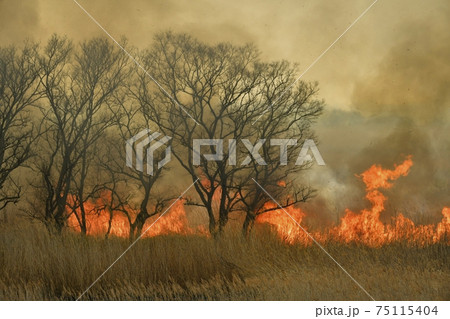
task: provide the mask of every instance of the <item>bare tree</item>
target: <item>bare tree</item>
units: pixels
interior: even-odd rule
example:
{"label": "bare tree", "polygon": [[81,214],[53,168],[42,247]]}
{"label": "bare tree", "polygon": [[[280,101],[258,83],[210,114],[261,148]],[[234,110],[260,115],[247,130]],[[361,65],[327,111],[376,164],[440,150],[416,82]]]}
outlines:
{"label": "bare tree", "polygon": [[[189,200],[189,204],[205,207],[209,218],[209,230],[214,235],[222,233],[232,211],[245,210],[250,219],[254,209],[260,213],[263,206],[262,194],[257,191],[251,176],[257,178],[264,175],[260,182],[266,185],[272,183],[275,176],[286,176],[300,169],[292,166],[281,167],[273,163],[274,151],[265,146],[261,148],[271,162],[270,166],[259,168],[255,163],[255,154],[246,159],[258,139],[289,138],[299,134],[304,137],[308,136],[309,123],[320,114],[323,103],[314,99],[315,86],[303,83],[290,87],[295,79],[295,67],[286,62],[268,64],[260,62],[258,52],[252,45],[236,46],[228,44],[206,45],[186,35],[167,32],[156,36],[154,46],[146,52],[144,61],[147,68],[151,70],[162,86],[156,86],[142,73],[135,96],[138,102],[166,135],[173,137],[174,154],[180,164],[190,175],[194,182],[199,176],[201,182],[194,184],[199,200]],[[229,141],[228,152],[221,153],[223,145],[218,141],[207,146],[209,154],[219,154],[214,162],[203,157],[199,157],[200,163],[194,163],[193,158],[196,154],[193,144],[193,139],[203,139]],[[264,110],[270,106],[268,116],[261,122],[255,122]],[[302,188],[294,191],[294,202],[300,202],[299,195],[306,190]]]}
{"label": "bare tree", "polygon": [[[133,72],[127,83],[127,91],[116,94],[116,103],[121,106],[114,114],[115,123],[114,130],[104,144],[107,149],[101,156],[99,162],[106,176],[111,193],[114,197],[111,202],[111,207],[118,207],[111,210],[113,215],[115,209],[126,215],[130,226],[129,238],[132,240],[141,235],[144,225],[148,219],[163,212],[169,202],[175,198],[171,191],[161,186],[161,180],[168,167],[164,166],[161,170],[157,168],[157,164],[165,155],[164,149],[156,150],[154,154],[154,163],[149,163],[153,168],[153,173],[149,174],[146,170],[142,171],[125,166],[125,141],[129,139],[145,129],[152,127],[157,127],[141,105],[134,103],[136,99],[134,95],[136,86],[137,76],[139,72],[138,68],[132,67]],[[171,146],[169,141],[167,146]],[[126,205],[127,209],[123,209]]]}
{"label": "bare tree", "polygon": [[301,172],[309,168],[311,163],[296,163],[301,149],[306,139],[315,139],[311,126],[315,119],[321,114],[324,102],[316,98],[318,88],[316,83],[310,83],[300,82],[297,86],[290,88],[295,79],[296,67],[284,61],[264,64],[264,70],[259,87],[266,107],[261,116],[259,115],[252,124],[258,137],[266,142],[261,146],[260,151],[263,155],[264,165],[252,158],[250,164],[251,168],[243,180],[236,185],[239,193],[240,208],[246,213],[243,225],[243,234],[247,236],[257,216],[275,209],[280,209],[275,205],[265,205],[273,201],[265,191],[278,201],[281,206],[285,208],[304,202],[314,196],[315,190],[303,182]]}
{"label": "bare tree", "polygon": [[[202,180],[194,185],[200,201],[190,200],[189,204],[205,207],[209,218],[209,230],[214,235],[222,231],[228,220],[228,214],[235,202],[236,196],[229,187],[233,174],[237,169],[227,164],[227,156],[223,156],[220,160],[213,162],[202,158],[199,166],[193,162],[194,150],[192,144],[193,139],[212,139],[219,138],[238,139],[246,136],[245,123],[249,124],[253,111],[251,105],[253,98],[252,88],[256,86],[258,69],[251,66],[257,60],[257,50],[252,46],[236,47],[226,44],[220,44],[214,47],[203,44],[184,34],[176,35],[169,32],[158,35],[155,39],[155,46],[145,53],[145,63],[167,91],[162,93],[151,87],[152,83],[142,75],[139,89],[136,96],[140,104],[165,134],[173,137],[174,155],[180,164],[190,175],[194,182],[199,176]],[[215,146],[209,145],[209,151],[215,154]],[[167,92],[173,99],[167,98]],[[217,198],[219,207],[215,207]],[[187,113],[195,119],[190,118]]]}
{"label": "bare tree", "polygon": [[30,107],[34,106],[37,101],[41,96],[39,85],[39,67],[37,61],[37,45],[28,42],[21,50],[15,47],[0,48],[0,210],[6,207],[7,203],[17,203],[21,194],[21,188],[17,181],[12,178],[11,174],[18,168],[22,166],[30,157],[32,153],[32,145],[35,138],[34,127],[31,114],[33,111]]}
{"label": "bare tree", "polygon": [[[112,124],[113,93],[122,85],[125,74],[124,69],[128,61],[124,53],[104,38],[97,38],[81,43],[79,47],[74,48],[71,42],[64,38],[53,36],[49,41],[40,59],[41,71],[41,83],[44,89],[46,104],[42,107],[45,132],[41,140],[42,150],[39,155],[36,167],[42,178],[41,186],[45,193],[45,212],[44,221],[50,227],[55,226],[59,232],[65,224],[67,217],[66,209],[69,195],[73,190],[80,209],[93,190],[86,190],[86,178],[90,173],[90,162],[92,158],[93,146],[102,137],[104,133]],[[85,219],[82,215],[81,230],[86,231]]]}

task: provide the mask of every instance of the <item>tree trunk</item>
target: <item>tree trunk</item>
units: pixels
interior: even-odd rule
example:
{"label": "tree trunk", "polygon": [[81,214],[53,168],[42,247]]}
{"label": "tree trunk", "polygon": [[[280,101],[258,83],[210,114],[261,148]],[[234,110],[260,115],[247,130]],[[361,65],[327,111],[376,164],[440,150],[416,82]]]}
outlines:
{"label": "tree trunk", "polygon": [[215,236],[216,230],[216,221],[214,216],[213,211],[211,206],[207,206],[209,207],[206,207],[208,213],[209,221],[209,231],[211,235]]}
{"label": "tree trunk", "polygon": [[146,210],[141,210],[136,217],[135,221],[131,224],[130,223],[130,227],[129,240],[132,241],[139,237],[141,234],[144,225],[146,221],[150,216]]}
{"label": "tree trunk", "polygon": [[246,217],[244,221],[242,231],[242,235],[247,239],[253,227],[255,219],[255,214],[254,216],[253,212],[247,212]]}
{"label": "tree trunk", "polygon": [[81,233],[84,237],[87,233],[86,216],[85,208],[83,203],[81,203],[80,206],[81,221],[80,226]]}
{"label": "tree trunk", "polygon": [[222,234],[226,225],[228,221],[228,212],[226,209],[222,208],[219,213],[219,229],[218,231],[221,235]]}

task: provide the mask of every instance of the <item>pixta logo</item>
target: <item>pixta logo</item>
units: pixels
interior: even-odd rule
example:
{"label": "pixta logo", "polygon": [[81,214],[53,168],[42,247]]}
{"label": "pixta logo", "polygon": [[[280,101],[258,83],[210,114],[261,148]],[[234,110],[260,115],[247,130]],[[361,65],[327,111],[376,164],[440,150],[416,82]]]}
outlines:
{"label": "pixta logo", "polygon": [[[156,140],[162,133],[156,132],[150,134],[150,129],[145,129],[126,141],[126,165],[131,168],[133,168],[133,153],[135,158],[135,170],[151,175],[154,175],[154,153],[159,147],[166,146],[164,158],[157,163],[157,169],[161,169],[165,165],[171,160],[171,147],[166,145],[171,139],[172,137],[164,136],[158,140]],[[146,172],[144,172],[144,158],[146,154]]]}
{"label": "pixta logo", "polygon": [[[194,139],[193,144],[193,165],[200,165],[201,157],[201,146],[214,146],[215,154],[203,154],[203,157],[208,161],[220,161],[224,159],[224,143],[223,139]],[[308,152],[311,152],[317,164],[321,166],[326,165],[316,145],[312,139],[306,139],[303,144],[295,163],[295,165],[302,165],[313,160],[311,156]],[[259,151],[267,139],[258,139],[254,145],[247,139],[242,139],[241,141],[249,153],[240,164],[242,166],[248,165],[253,158],[258,165],[267,165],[266,161],[261,155]],[[270,146],[279,147],[280,161],[280,165],[288,165],[288,147],[297,145],[297,140],[293,139],[270,139]],[[233,166],[237,165],[236,146],[237,141],[234,139],[228,139],[228,164]]]}
{"label": "pixta logo", "polygon": [[[155,140],[162,134],[157,132],[150,134],[150,129],[145,129],[126,141],[126,166],[133,168],[133,153],[135,158],[135,169],[144,173],[144,157],[146,153],[146,172],[149,176],[154,174],[154,152],[162,146],[166,146],[164,158],[157,163],[157,169],[161,168],[171,160],[171,147],[166,145],[172,137],[164,136],[158,140]],[[208,161],[221,161],[225,158],[224,153],[224,139],[194,139],[192,147],[193,153],[193,165],[200,165],[202,156]],[[295,163],[295,165],[301,165],[314,160],[309,153],[311,153],[318,165],[323,166],[325,163],[316,145],[312,139],[306,139],[303,144]],[[249,153],[239,165],[244,166],[250,164],[253,158],[258,165],[267,165],[266,161],[261,155],[259,151],[266,141],[265,139],[258,139],[254,145],[247,139],[240,140]],[[270,139],[270,146],[279,147],[279,155],[280,165],[288,165],[288,147],[297,145],[297,140],[293,139]],[[228,139],[228,165],[234,166],[238,164],[237,161],[236,148],[237,140],[233,139]],[[201,146],[214,146],[215,154],[201,154]]]}

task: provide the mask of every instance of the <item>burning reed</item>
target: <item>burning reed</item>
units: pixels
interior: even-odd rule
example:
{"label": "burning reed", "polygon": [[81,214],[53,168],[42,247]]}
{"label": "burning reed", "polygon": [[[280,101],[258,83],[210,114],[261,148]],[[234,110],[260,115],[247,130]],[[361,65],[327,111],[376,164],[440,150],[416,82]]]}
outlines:
{"label": "burning reed", "polygon": [[[141,240],[126,253],[82,298],[88,300],[364,300],[368,298],[330,258],[280,209],[257,216],[255,231],[245,240],[239,231],[230,230],[214,241],[203,226],[190,226],[183,201],[179,201],[146,232]],[[443,208],[443,220],[435,225],[417,225],[402,215],[395,216],[391,225],[383,224],[380,219],[387,198],[381,191],[391,187],[394,180],[407,175],[413,163],[410,157],[390,170],[374,165],[360,175],[366,186],[366,197],[371,206],[356,214],[348,210],[339,224],[324,231],[311,231],[312,235],[376,300],[446,300],[450,297],[447,285],[450,273],[449,208]],[[105,192],[100,199],[84,203],[88,221],[87,236],[80,236],[76,214],[70,214],[68,228],[60,235],[52,235],[40,224],[33,224],[22,219],[0,225],[0,299],[5,300],[75,300],[128,248],[129,223],[126,216],[132,216],[133,211],[123,214],[106,211],[105,204],[109,196]],[[300,223],[308,213],[290,206],[286,211]],[[144,230],[155,221],[153,217],[147,221]]]}
{"label": "burning reed", "polygon": [[[363,210],[359,213],[355,213],[347,209],[345,216],[341,219],[340,224],[323,231],[311,231],[311,235],[317,242],[353,243],[376,247],[398,242],[413,245],[424,246],[436,243],[442,243],[450,245],[450,208],[446,207],[442,209],[443,219],[436,225],[417,225],[410,219],[401,214],[392,218],[391,224],[386,225],[379,219],[384,210],[387,197],[382,193],[383,189],[391,188],[394,181],[402,176],[407,176],[414,163],[409,155],[403,162],[392,169],[385,169],[378,165],[373,165],[359,176],[363,181],[366,187],[366,198],[372,207]],[[129,225],[128,216],[136,215],[132,208],[127,207],[127,215],[120,211],[111,212],[104,208],[109,200],[109,193],[104,194],[94,202],[88,200],[84,205],[84,209],[87,213],[88,235],[100,236],[109,235],[123,237],[129,237]],[[269,224],[282,240],[289,244],[298,243],[305,245],[313,244],[312,239],[291,219],[295,219],[300,225],[308,213],[298,208],[291,206],[283,210],[277,209],[258,215],[256,219],[256,224]],[[192,227],[189,223],[182,201],[178,201],[169,212],[160,218],[157,223],[153,223],[158,216],[148,219],[143,228],[144,232],[143,237],[150,237],[171,234],[209,236],[204,226]],[[69,218],[68,223],[70,228],[76,232],[80,232],[79,219],[79,209],[74,212],[68,209]],[[276,208],[276,204],[268,203],[267,208]]]}

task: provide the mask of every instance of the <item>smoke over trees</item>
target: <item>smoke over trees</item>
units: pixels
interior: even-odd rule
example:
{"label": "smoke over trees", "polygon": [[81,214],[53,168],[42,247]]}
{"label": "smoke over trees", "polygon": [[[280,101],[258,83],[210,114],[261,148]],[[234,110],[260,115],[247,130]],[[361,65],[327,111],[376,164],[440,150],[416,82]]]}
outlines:
{"label": "smoke over trees", "polygon": [[[300,179],[300,171],[308,168],[308,164],[296,166],[283,160],[287,156],[294,159],[305,140],[314,137],[310,126],[321,113],[324,103],[317,99],[317,84],[300,82],[291,87],[297,73],[296,66],[288,62],[262,62],[254,45],[235,46],[225,43],[206,45],[187,34],[158,33],[149,49],[140,51],[129,47],[161,86],[157,85],[116,46],[104,38],[94,38],[75,45],[69,39],[54,35],[42,49],[33,44],[22,49],[6,48],[1,50],[1,108],[0,209],[20,198],[20,186],[9,174],[17,168],[29,164],[33,190],[26,199],[34,205],[27,211],[30,215],[43,221],[48,228],[61,233],[73,213],[83,234],[89,231],[85,215],[96,212],[86,211],[85,203],[108,193],[108,201],[103,204],[110,212],[110,223],[115,211],[121,211],[127,215],[131,239],[139,236],[147,219],[162,212],[177,195],[165,190],[161,181],[167,167],[148,175],[125,166],[125,140],[147,127],[171,137],[173,154],[179,167],[185,170],[195,183],[196,194],[185,198],[187,204],[203,207],[209,221],[209,232],[214,235],[222,233],[232,212],[242,215],[244,235],[248,233],[256,216],[266,211],[267,196],[254,183],[253,178],[269,191],[282,199],[282,205],[287,207],[309,199],[314,191]],[[199,155],[199,163],[194,163],[193,139],[223,140],[227,143],[222,158],[211,162]],[[223,145],[214,144],[203,148],[202,152],[215,154]],[[287,139],[293,143],[270,145],[268,140]],[[33,121],[26,121],[32,107]],[[39,133],[34,129],[33,122],[39,123]],[[134,207],[132,214],[123,207]],[[156,158],[162,158],[163,152],[156,154]]]}
{"label": "smoke over trees", "polygon": [[37,133],[33,124],[31,113],[31,109],[36,106],[35,103],[41,96],[41,89],[39,85],[39,79],[40,71],[38,59],[37,46],[31,43],[28,43],[21,49],[13,47],[0,48],[0,210],[4,208],[10,203],[14,203],[18,201],[22,192],[22,188],[12,176],[13,172],[25,164],[32,154],[32,144]]}

